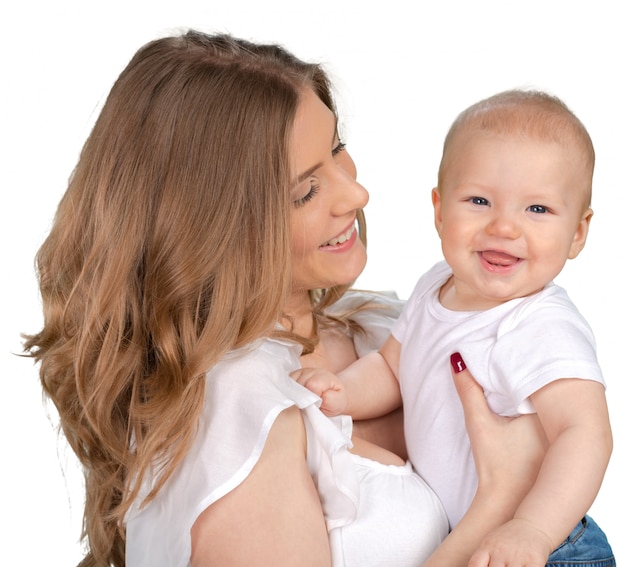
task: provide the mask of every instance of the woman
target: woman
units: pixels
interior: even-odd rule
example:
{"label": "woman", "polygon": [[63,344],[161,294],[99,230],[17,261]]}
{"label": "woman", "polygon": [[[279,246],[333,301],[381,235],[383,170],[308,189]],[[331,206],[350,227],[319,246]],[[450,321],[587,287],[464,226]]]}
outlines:
{"label": "woman", "polygon": [[[42,385],[58,409],[64,433],[85,468],[85,532],[91,549],[83,565],[331,565],[420,565],[446,534],[447,524],[436,496],[395,454],[351,435],[352,422],[346,417],[331,421],[318,410],[319,400],[288,376],[302,364],[343,366],[356,357],[355,339],[386,333],[382,306],[361,304],[331,315],[331,308],[363,269],[366,260],[362,214],[368,194],[356,181],[354,165],[338,138],[336,116],[327,78],[318,66],[303,63],[277,46],[256,45],[232,38],[193,33],[154,41],[140,49],[116,82],[82,152],[50,234],[37,256],[45,318],[43,331],[27,339],[26,348],[41,364]],[[485,483],[489,498],[481,490],[468,517],[435,553],[439,564],[460,566],[499,514],[511,514],[515,490],[501,490],[497,481]],[[476,461],[488,460],[485,471],[496,470],[488,442]],[[484,436],[485,408],[471,424]],[[357,319],[369,310],[368,321]]]}

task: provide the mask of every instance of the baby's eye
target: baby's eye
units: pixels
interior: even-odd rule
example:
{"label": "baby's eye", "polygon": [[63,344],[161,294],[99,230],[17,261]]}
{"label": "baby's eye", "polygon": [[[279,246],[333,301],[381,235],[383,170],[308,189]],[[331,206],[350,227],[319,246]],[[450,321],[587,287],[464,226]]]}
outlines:
{"label": "baby's eye", "polygon": [[484,198],[480,197],[471,197],[470,200],[471,203],[482,206],[487,206],[490,204],[488,200]]}
{"label": "baby's eye", "polygon": [[535,213],[543,214],[548,212],[548,208],[544,206],[540,205],[531,205],[533,206],[529,206],[527,210],[530,212]]}

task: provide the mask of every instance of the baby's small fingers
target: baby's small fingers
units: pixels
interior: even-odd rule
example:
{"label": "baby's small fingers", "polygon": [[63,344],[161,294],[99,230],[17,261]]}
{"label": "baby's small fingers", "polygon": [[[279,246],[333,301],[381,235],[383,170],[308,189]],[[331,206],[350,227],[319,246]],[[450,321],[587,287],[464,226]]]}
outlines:
{"label": "baby's small fingers", "polygon": [[298,383],[317,395],[321,397],[327,388],[327,385],[318,377],[314,371],[310,371],[310,369],[301,369],[290,373],[290,376]]}
{"label": "baby's small fingers", "polygon": [[308,368],[301,368],[290,373],[291,378],[300,384],[304,386],[315,374],[315,372]]}

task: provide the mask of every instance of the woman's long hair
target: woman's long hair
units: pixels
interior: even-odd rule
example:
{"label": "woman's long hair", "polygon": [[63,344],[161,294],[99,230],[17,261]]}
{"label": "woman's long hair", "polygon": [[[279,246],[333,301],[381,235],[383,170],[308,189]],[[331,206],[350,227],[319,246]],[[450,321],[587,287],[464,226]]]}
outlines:
{"label": "woman's long hair", "polygon": [[192,31],[181,36],[155,40],[141,48],[118,78],[85,145],[58,210],[50,233],[37,255],[37,266],[44,311],[44,327],[38,334],[26,336],[25,349],[39,364],[42,387],[59,411],[61,428],[85,469],[86,495],[83,536],[88,540],[89,552],[82,565],[124,565],[124,517],[144,478],[158,462],[158,481],[148,499],[152,498],[184,456],[195,432],[204,397],[204,372],[230,350],[271,333],[280,316],[290,282],[289,185],[289,140],[301,90],[311,86],[334,113],[327,77],[317,65],[303,63],[278,46],[258,45],[223,35],[212,36]]}

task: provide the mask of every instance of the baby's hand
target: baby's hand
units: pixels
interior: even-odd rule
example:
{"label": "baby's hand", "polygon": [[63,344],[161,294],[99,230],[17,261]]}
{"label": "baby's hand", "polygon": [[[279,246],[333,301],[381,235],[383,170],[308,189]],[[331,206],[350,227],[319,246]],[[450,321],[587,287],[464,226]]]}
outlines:
{"label": "baby's hand", "polygon": [[505,565],[509,567],[544,567],[551,552],[554,547],[547,535],[526,520],[518,519],[513,519],[498,528],[486,536],[468,563],[468,567],[486,567],[490,565]]}
{"label": "baby's hand", "polygon": [[328,371],[317,368],[302,368],[291,373],[290,376],[300,384],[304,386],[316,394],[322,399],[321,410],[327,415],[332,417],[343,414],[347,406],[347,396],[342,384],[336,375]]}

